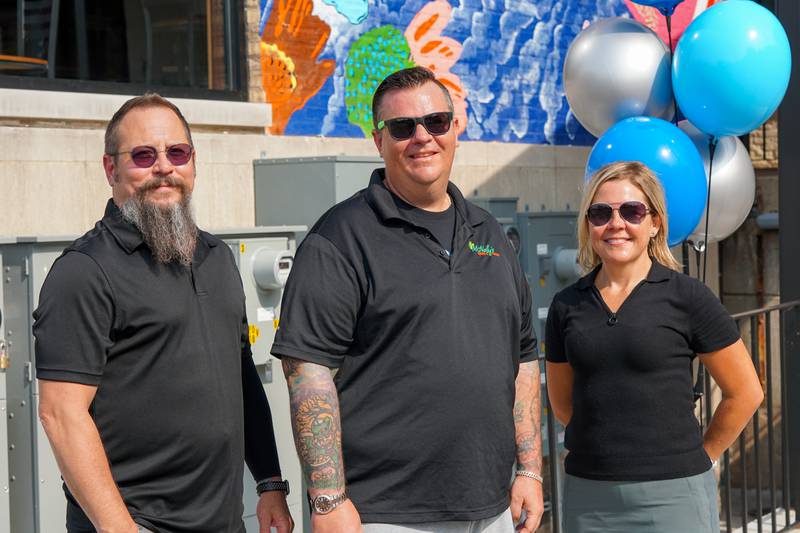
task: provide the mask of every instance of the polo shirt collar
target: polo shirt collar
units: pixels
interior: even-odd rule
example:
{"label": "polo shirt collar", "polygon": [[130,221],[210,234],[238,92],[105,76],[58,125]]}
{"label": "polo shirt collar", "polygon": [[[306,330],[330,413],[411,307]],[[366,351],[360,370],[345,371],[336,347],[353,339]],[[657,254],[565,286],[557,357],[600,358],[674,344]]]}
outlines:
{"label": "polo shirt collar", "polygon": [[103,223],[108,229],[114,237],[117,242],[128,254],[132,254],[138,247],[144,243],[141,233],[134,225],[124,219],[120,209],[114,202],[113,199],[109,199],[106,206],[103,219]]}
{"label": "polo shirt collar", "polygon": [[[145,244],[141,232],[132,224],[123,218],[121,211],[118,206],[114,203],[113,199],[109,199],[106,206],[102,223],[106,226],[120,246],[130,255],[140,246]],[[204,231],[198,231],[198,242],[195,254],[195,262],[199,264],[208,254],[209,248],[217,247],[217,241]]]}
{"label": "polo shirt collar", "polygon": [[[673,271],[651,258],[652,263],[649,271],[644,281],[651,283],[656,283],[669,280]],[[598,264],[592,271],[577,282],[577,288],[582,289],[587,289],[592,287],[602,265],[603,264]]]}
{"label": "polo shirt collar", "polygon": [[[398,208],[392,197],[392,193],[386,187],[384,183],[385,175],[385,168],[379,168],[372,172],[366,194],[367,201],[384,222],[391,219],[399,219],[413,224]],[[476,226],[484,222],[490,216],[487,212],[466,201],[456,185],[448,180],[447,191],[452,200],[459,217],[472,227]]]}

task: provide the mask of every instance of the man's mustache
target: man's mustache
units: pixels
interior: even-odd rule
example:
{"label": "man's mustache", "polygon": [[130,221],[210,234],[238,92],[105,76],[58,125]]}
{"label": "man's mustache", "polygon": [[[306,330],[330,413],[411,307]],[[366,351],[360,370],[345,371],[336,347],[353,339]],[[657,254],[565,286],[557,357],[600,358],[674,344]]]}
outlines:
{"label": "man's mustache", "polygon": [[139,191],[143,193],[156,189],[164,184],[166,184],[172,187],[176,187],[180,189],[182,193],[186,194],[186,185],[183,179],[173,176],[166,176],[160,177],[151,178],[146,181],[140,186]]}

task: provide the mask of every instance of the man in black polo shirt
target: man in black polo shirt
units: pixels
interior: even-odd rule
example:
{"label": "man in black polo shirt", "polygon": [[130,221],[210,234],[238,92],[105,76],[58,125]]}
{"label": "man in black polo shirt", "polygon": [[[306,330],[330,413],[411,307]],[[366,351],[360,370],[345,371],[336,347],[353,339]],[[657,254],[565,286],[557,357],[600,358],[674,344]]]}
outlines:
{"label": "man in black polo shirt", "polygon": [[456,131],[449,94],[428,69],[416,67],[394,73],[382,82],[373,97],[374,140],[386,166],[372,174],[369,187],[329,210],[311,230],[298,251],[283,299],[280,326],[271,352],[282,359],[289,386],[296,445],[304,467],[312,508],[312,525],[315,533],[366,531],[509,532],[524,510],[527,514],[521,531],[531,532],[538,527],[542,511],[539,375],[530,311],[530,291],[515,254],[498,223],[488,213],[471,204],[449,180],[456,144]]}
{"label": "man in black polo shirt", "polygon": [[[242,479],[244,459],[262,489],[283,489],[267,399],[254,365],[247,340],[244,293],[230,250],[222,241],[196,228],[189,203],[195,180],[195,154],[188,125],[176,106],[153,93],[127,101],[112,118],[106,131],[104,165],[112,193],[103,218],[92,230],[70,245],[54,264],[44,284],[35,316],[36,361],[41,399],[40,416],[65,481],[68,531],[243,533]],[[284,490],[265,490],[256,508],[263,532],[273,525],[282,533],[292,531]]]}

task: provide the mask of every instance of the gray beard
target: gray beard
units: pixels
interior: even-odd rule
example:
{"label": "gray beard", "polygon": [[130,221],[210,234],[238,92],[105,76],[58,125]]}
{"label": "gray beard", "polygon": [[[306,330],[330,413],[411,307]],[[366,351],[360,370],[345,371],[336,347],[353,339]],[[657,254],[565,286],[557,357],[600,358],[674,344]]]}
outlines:
{"label": "gray beard", "polygon": [[198,230],[193,217],[191,205],[191,196],[182,188],[183,196],[179,202],[166,207],[162,207],[146,199],[146,193],[157,186],[162,180],[156,179],[140,188],[135,195],[126,201],[120,208],[124,219],[135,226],[141,232],[144,241],[150,249],[153,256],[159,263],[166,264],[174,261],[188,268],[191,264],[196,246]]}

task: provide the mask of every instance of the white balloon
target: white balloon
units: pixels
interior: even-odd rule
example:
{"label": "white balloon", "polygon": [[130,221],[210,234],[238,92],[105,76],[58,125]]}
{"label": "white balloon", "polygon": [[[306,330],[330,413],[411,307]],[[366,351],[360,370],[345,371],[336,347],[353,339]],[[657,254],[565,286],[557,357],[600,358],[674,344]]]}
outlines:
{"label": "white balloon", "polygon": [[582,125],[595,136],[599,137],[611,126],[621,120],[635,116],[649,116],[671,120],[674,114],[674,108],[670,72],[671,67],[669,50],[657,34],[642,24],[632,19],[618,17],[598,20],[580,32],[570,46],[565,60],[563,76],[565,94],[573,113]]}
{"label": "white balloon", "polygon": [[[705,211],[699,223],[688,239],[695,243],[713,243],[725,239],[738,229],[748,216],[754,203],[756,186],[755,173],[747,149],[737,136],[725,136],[718,139],[713,161],[710,185],[710,213],[707,239],[705,234],[706,215]],[[693,141],[703,159],[707,181],[709,177],[709,137],[687,121],[682,121],[679,126]]]}

